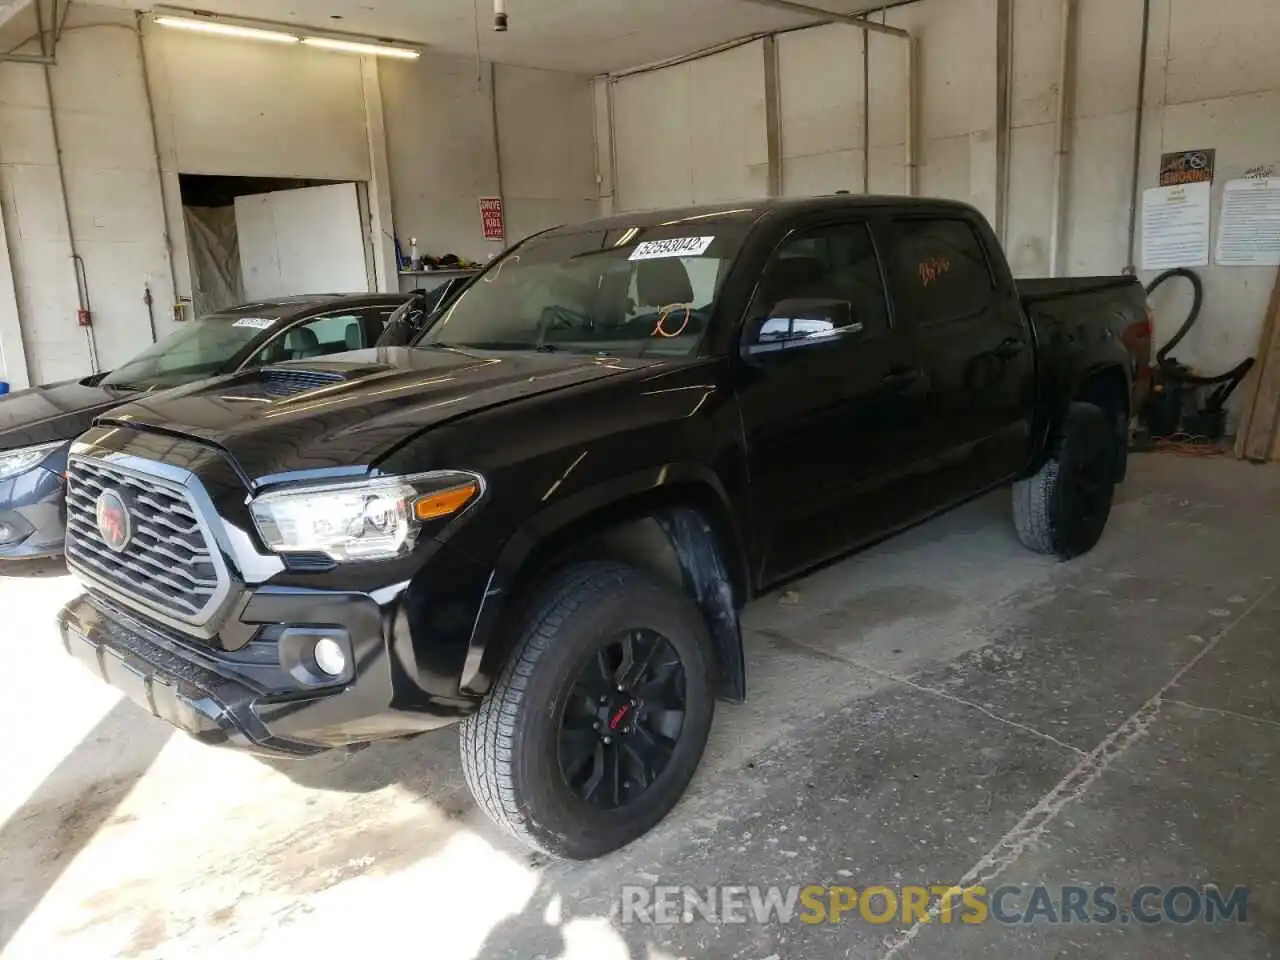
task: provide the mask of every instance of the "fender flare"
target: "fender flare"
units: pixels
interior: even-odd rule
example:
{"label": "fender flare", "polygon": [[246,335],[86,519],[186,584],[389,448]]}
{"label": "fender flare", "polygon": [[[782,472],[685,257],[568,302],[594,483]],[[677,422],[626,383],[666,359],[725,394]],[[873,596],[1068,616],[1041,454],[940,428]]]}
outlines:
{"label": "fender flare", "polygon": [[630,519],[651,516],[667,536],[680,562],[685,591],[697,602],[707,621],[721,668],[721,692],[727,699],[740,701],[745,695],[745,670],[738,611],[750,596],[751,584],[743,536],[729,498],[715,472],[699,464],[675,463],[615,477],[574,493],[529,518],[508,539],[492,567],[475,620],[459,680],[460,692],[471,697],[486,694],[515,640],[500,635],[503,616],[528,570],[526,564],[544,549],[571,544],[576,537]]}

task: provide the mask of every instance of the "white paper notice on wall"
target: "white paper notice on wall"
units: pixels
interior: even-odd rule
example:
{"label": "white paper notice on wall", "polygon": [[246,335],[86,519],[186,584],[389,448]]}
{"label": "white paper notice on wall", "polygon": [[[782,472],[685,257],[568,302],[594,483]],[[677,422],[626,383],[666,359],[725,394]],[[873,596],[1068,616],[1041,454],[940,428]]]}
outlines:
{"label": "white paper notice on wall", "polygon": [[1161,270],[1177,267],[1194,267],[1207,266],[1209,262],[1210,232],[1211,182],[1201,182],[1146,189],[1143,199],[1143,270]]}
{"label": "white paper notice on wall", "polygon": [[673,257],[690,257],[703,255],[714,240],[711,235],[701,237],[686,237],[643,242],[637,245],[628,259],[632,261]]}
{"label": "white paper notice on wall", "polygon": [[1231,180],[1225,186],[1219,224],[1215,257],[1216,263],[1225,266],[1280,266],[1280,177]]}

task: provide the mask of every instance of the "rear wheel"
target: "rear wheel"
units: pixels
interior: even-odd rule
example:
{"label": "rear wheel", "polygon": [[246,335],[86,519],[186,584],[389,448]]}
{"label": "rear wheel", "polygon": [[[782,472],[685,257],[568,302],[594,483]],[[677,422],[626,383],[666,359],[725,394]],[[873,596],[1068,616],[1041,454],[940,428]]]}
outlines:
{"label": "rear wheel", "polygon": [[1015,482],[1013,489],[1014,518],[1019,540],[1030,549],[1068,559],[1086,553],[1096,545],[1106,525],[1114,496],[1119,451],[1111,418],[1101,408],[1089,403],[1074,402],[1070,405],[1055,453],[1034,476]]}
{"label": "rear wheel", "polygon": [[517,646],[502,676],[478,711],[461,726],[463,768],[469,787],[486,814],[526,843],[557,858],[590,859],[612,851],[647,832],[673,808],[690,782],[706,743],[714,708],[710,641],[700,612],[686,596],[621,563],[593,562],[568,567],[546,584],[532,603]]}

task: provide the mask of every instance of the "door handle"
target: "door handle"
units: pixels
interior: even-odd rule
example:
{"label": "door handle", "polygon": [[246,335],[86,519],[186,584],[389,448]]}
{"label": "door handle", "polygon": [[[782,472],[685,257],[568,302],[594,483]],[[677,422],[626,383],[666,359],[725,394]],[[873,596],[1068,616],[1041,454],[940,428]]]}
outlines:
{"label": "door handle", "polygon": [[1008,359],[1013,357],[1020,353],[1025,346],[1025,342],[1021,339],[1011,336],[1005,338],[997,347],[994,352],[997,357],[1003,359]]}

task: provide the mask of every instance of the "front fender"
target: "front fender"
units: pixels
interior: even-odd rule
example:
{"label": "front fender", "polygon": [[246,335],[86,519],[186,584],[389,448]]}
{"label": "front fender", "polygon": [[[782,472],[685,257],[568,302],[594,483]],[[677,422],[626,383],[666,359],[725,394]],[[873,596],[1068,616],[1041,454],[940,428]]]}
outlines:
{"label": "front fender", "polygon": [[[731,674],[742,673],[732,665],[742,657],[736,612],[749,595],[748,563],[741,525],[720,479],[706,466],[687,463],[672,463],[611,478],[569,495],[531,517],[509,537],[493,565],[473,629],[460,680],[461,692],[479,696],[488,691],[518,638],[501,633],[504,617],[520,590],[535,578],[541,565],[572,544],[621,522],[654,515],[675,548],[683,569],[686,590],[699,603],[716,638],[719,656]],[[703,516],[719,550],[680,549],[683,539],[694,536],[694,517]],[[727,596],[706,586],[718,575],[731,585]],[[729,679],[731,697],[745,682]]]}

